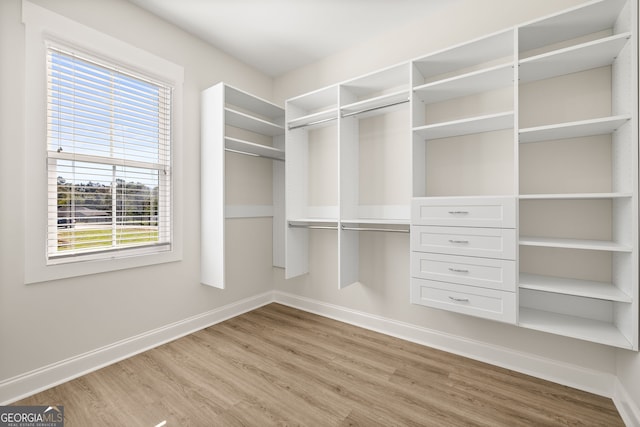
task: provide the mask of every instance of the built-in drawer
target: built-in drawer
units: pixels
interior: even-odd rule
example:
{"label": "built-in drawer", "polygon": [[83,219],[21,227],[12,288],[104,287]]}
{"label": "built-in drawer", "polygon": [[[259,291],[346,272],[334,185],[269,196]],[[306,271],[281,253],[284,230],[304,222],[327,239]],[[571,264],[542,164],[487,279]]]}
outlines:
{"label": "built-in drawer", "polygon": [[516,323],[516,293],[442,282],[413,278],[411,278],[411,303],[431,307],[508,323]]}
{"label": "built-in drawer", "polygon": [[411,252],[411,273],[412,277],[479,287],[514,292],[516,291],[516,261],[489,258],[469,257],[422,252]]}
{"label": "built-in drawer", "polygon": [[516,218],[516,202],[514,197],[428,197],[424,198],[414,198],[412,202],[412,223],[419,225],[477,227],[515,228]]}
{"label": "built-in drawer", "polygon": [[515,260],[516,252],[516,242],[515,229],[483,228],[449,227],[423,226],[411,225],[411,250],[415,251],[441,253],[446,254]]}

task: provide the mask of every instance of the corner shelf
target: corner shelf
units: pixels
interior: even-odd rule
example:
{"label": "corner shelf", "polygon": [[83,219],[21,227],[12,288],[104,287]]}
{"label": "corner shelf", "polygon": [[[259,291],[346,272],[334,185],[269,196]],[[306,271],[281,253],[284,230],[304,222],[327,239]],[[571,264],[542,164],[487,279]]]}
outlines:
{"label": "corner shelf", "polygon": [[555,277],[526,273],[521,272],[519,276],[519,288],[525,289],[591,298],[628,303],[633,302],[632,297],[622,291],[611,283]]}
{"label": "corner shelf", "polygon": [[611,323],[590,319],[534,309],[524,307],[520,307],[519,314],[519,326],[540,331],[552,333],[593,342],[632,350],[633,346],[627,339],[618,329],[616,326]]}

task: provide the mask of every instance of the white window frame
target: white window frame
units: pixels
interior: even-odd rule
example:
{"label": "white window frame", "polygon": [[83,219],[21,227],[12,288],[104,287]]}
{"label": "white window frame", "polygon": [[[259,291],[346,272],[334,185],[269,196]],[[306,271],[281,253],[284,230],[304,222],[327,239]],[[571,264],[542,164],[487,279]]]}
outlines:
{"label": "white window frame", "polygon": [[[22,0],[22,19],[25,26],[25,156],[24,160],[25,234],[25,258],[24,283],[34,283],[182,260],[182,200],[180,188],[182,188],[181,148],[182,126],[182,106],[184,71],[182,67],[148,52],[50,11],[28,1]],[[67,46],[78,51],[151,77],[173,87],[171,108],[172,122],[171,154],[172,158],[171,177],[171,249],[149,247],[120,251],[97,253],[62,263],[49,262],[47,251],[48,212],[47,191],[48,176],[47,167],[47,95],[46,64],[48,43]]]}

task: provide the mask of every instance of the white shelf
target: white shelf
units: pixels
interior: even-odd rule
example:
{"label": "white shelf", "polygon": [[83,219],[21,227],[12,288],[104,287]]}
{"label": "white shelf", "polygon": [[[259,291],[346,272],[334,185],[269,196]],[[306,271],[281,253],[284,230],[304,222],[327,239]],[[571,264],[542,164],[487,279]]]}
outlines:
{"label": "white shelf", "polygon": [[498,89],[513,85],[513,64],[505,64],[472,72],[458,76],[422,85],[413,89],[419,100],[426,104],[430,104]]}
{"label": "white shelf", "polygon": [[425,57],[415,60],[414,64],[420,74],[427,80],[433,77],[475,66],[509,57],[512,61],[514,38],[513,30],[507,30],[480,38],[469,42],[460,44],[429,55]]}
{"label": "white shelf", "polygon": [[242,140],[230,137],[225,137],[225,149],[230,151],[248,155],[268,158],[276,160],[285,160],[285,151],[271,147]]}
{"label": "white shelf", "polygon": [[252,132],[268,136],[275,136],[284,134],[284,127],[268,121],[232,109],[227,107],[225,110],[225,124],[235,127],[248,130]]}
{"label": "white shelf", "polygon": [[375,97],[365,100],[346,105],[341,108],[341,114],[344,116],[355,116],[362,117],[389,112],[391,107],[395,107],[401,105],[408,104],[409,98],[409,90],[402,90],[396,92]]}
{"label": "white shelf", "polygon": [[552,333],[598,343],[628,349],[632,348],[633,346],[614,324],[595,320],[572,316],[522,307],[519,308],[519,326],[540,331]]}
{"label": "white shelf", "polygon": [[519,278],[519,288],[554,293],[621,302],[628,303],[632,303],[632,298],[611,283],[555,277],[525,273],[520,273]]}
{"label": "white shelf", "polygon": [[518,243],[522,246],[534,246],[556,248],[578,249],[620,252],[631,252],[632,248],[629,246],[610,241],[592,240],[557,238],[551,238],[535,237],[521,236]]}
{"label": "white shelf", "polygon": [[354,219],[342,219],[340,223],[347,224],[362,224],[377,225],[375,224],[382,225],[410,225],[411,221],[410,219],[394,219],[372,218],[356,218]]}
{"label": "white shelf", "polygon": [[520,27],[519,32],[519,50],[522,52],[550,45],[608,29],[613,28],[616,21],[624,4],[624,0],[607,0],[593,2],[585,6],[580,5],[572,9],[567,13],[554,14],[553,16],[537,19]]}
{"label": "white shelf", "polygon": [[601,39],[527,58],[520,61],[519,78],[521,83],[529,82],[604,66],[612,64],[618,54],[630,37],[630,33],[623,33]]}
{"label": "white shelf", "polygon": [[270,118],[275,121],[284,118],[284,109],[271,102],[255,96],[241,90],[225,84],[225,102],[245,110],[253,112],[262,116]]}
{"label": "white shelf", "polygon": [[287,125],[290,130],[298,128],[303,128],[305,127],[310,128],[317,127],[330,124],[332,120],[337,120],[338,116],[338,110],[334,108],[310,114],[294,119],[290,120]]}
{"label": "white shelf", "polygon": [[414,132],[425,139],[436,139],[480,133],[512,128],[514,123],[514,116],[513,112],[505,112],[501,113],[488,115],[428,125],[416,128],[414,128]]}
{"label": "white shelf", "polygon": [[344,82],[341,86],[346,89],[352,94],[361,99],[369,97],[373,94],[380,93],[391,90],[394,88],[403,88],[408,91],[410,75],[408,61],[400,64],[396,65]]}
{"label": "white shelf", "polygon": [[519,196],[519,200],[581,200],[604,199],[631,198],[633,193],[568,193],[566,194],[528,194]]}
{"label": "white shelf", "polygon": [[626,115],[615,116],[556,124],[526,128],[519,130],[519,143],[528,143],[560,139],[574,138],[597,135],[610,134],[630,120],[630,116]]}

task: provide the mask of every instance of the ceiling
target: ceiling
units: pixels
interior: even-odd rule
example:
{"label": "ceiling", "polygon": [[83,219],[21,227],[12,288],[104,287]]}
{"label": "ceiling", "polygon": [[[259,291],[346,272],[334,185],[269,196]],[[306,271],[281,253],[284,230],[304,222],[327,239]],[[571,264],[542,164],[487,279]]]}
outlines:
{"label": "ceiling", "polygon": [[456,0],[180,0],[129,0],[267,74],[274,77],[315,61],[334,53],[407,24]]}

